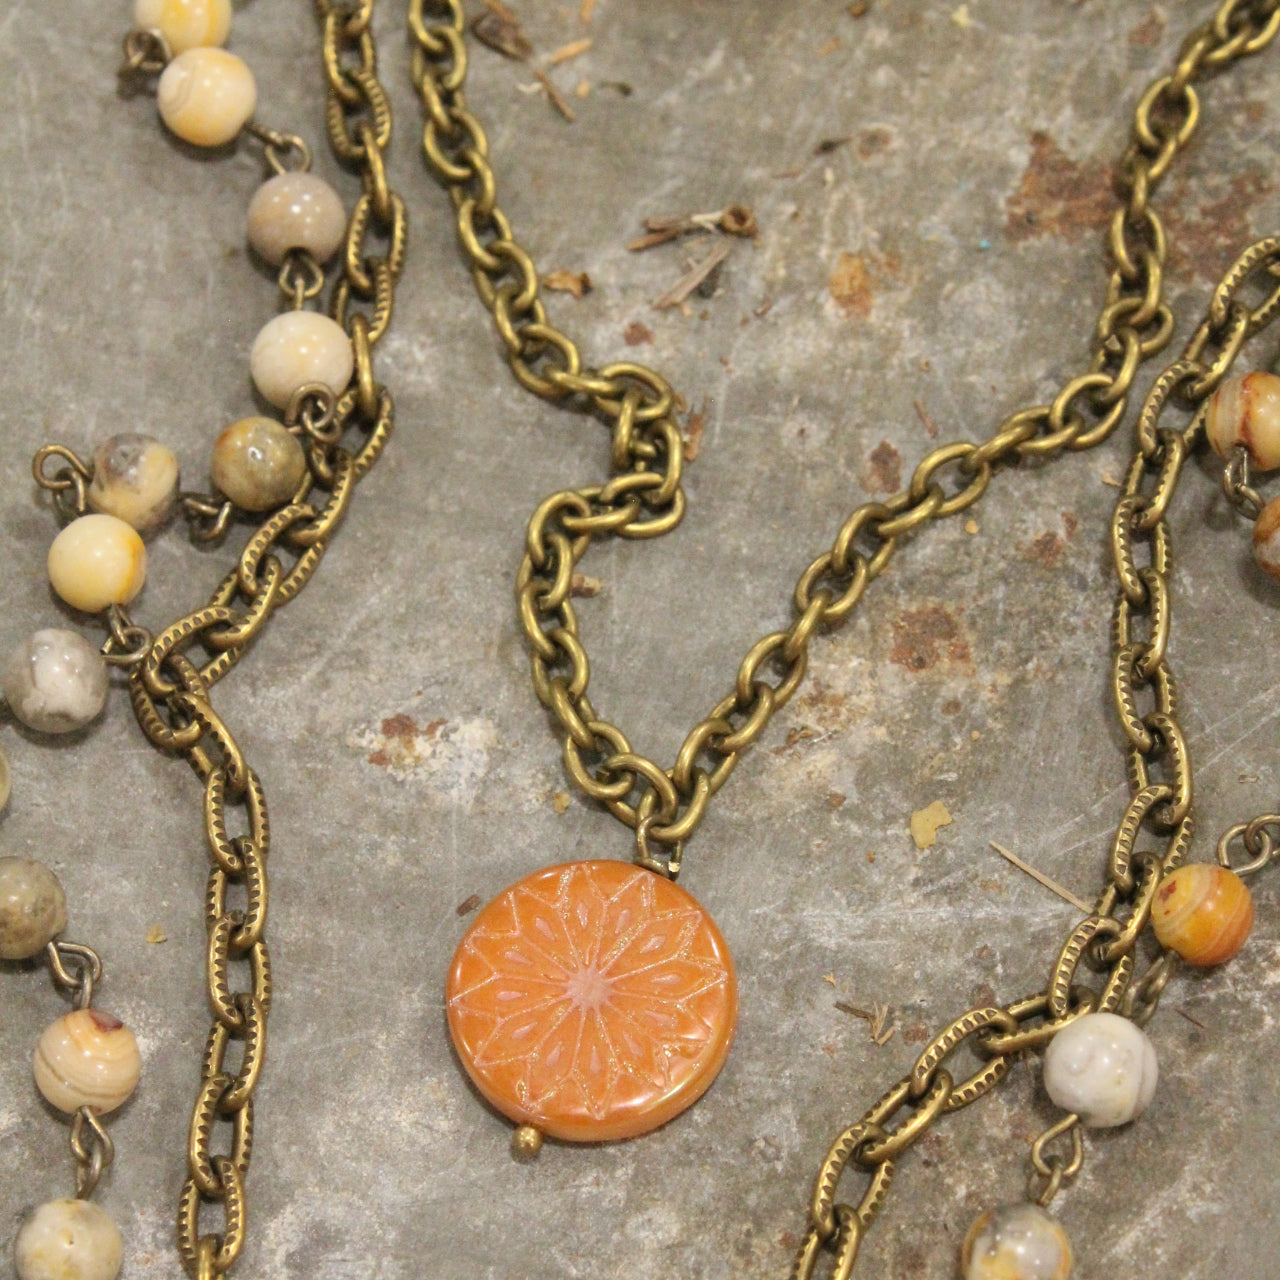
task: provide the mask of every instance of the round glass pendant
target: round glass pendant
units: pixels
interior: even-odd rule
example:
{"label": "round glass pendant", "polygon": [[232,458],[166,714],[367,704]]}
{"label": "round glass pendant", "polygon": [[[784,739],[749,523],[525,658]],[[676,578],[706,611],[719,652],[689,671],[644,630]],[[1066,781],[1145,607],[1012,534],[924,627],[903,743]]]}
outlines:
{"label": "round glass pendant", "polygon": [[565,1141],[590,1142],[629,1138],[655,1129],[688,1107],[706,1091],[725,1061],[734,1033],[737,1008],[736,976],[726,943],[709,915],[686,890],[638,866],[602,859],[543,868],[505,890],[479,913],[457,948],[447,980],[447,1013],[451,1034],[464,1067],[484,1097],[508,1118]]}

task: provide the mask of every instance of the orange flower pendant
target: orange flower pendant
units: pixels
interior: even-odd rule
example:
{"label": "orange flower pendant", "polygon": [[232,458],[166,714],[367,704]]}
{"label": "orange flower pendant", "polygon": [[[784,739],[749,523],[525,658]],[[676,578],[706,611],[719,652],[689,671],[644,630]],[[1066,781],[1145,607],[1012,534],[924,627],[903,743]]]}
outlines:
{"label": "orange flower pendant", "polygon": [[546,867],[508,888],[482,910],[458,946],[449,973],[446,993],[449,1028],[463,1065],[485,1098],[511,1120],[565,1141],[592,1142],[633,1137],[659,1127],[692,1104],[706,1091],[725,1061],[734,1033],[737,1008],[736,976],[726,943],[708,914],[687,891],[645,869],[622,862],[597,860]]}

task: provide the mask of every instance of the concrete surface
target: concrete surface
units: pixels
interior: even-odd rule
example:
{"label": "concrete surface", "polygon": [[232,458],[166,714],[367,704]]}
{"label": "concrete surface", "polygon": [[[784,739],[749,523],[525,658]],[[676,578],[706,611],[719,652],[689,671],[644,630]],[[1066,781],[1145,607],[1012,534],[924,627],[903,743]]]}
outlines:
{"label": "concrete surface", "polygon": [[[446,199],[419,165],[401,5],[380,3],[377,26],[397,120],[392,176],[412,212],[411,258],[377,367],[398,398],[398,432],[315,580],[216,695],[268,787],[275,834],[270,935],[278,987],[250,1186],[250,1239],[238,1275],[333,1280],[781,1277],[787,1273],[816,1166],[833,1135],[907,1068],[927,1033],[976,1000],[1039,988],[1074,912],[989,852],[995,839],[1090,897],[1127,791],[1106,685],[1110,580],[1103,536],[1127,442],[1001,478],[978,509],[907,547],[849,627],[815,646],[808,683],[718,799],[689,853],[682,883],[710,907],[738,957],[744,1001],[737,1047],[709,1097],[655,1137],[595,1150],[550,1146],[531,1168],[509,1159],[509,1128],[470,1093],[446,1044],[440,991],[463,903],[553,859],[628,853],[621,828],[575,798],[561,814],[559,752],[531,693],[510,592],[527,512],[550,490],[605,474],[605,434],[514,387],[455,249]],[[749,642],[785,619],[793,578],[864,495],[894,486],[931,444],[917,400],[945,438],[979,435],[1080,367],[1101,294],[1107,171],[1123,148],[1133,102],[1207,4],[876,0],[860,20],[834,0],[600,3],[588,53],[552,72],[578,112],[569,125],[530,86],[530,70],[477,48],[470,101],[488,126],[505,209],[543,268],[590,272],[594,293],[549,303],[592,360],[652,360],[706,418],[685,527],[660,543],[607,547],[583,566],[604,588],[581,608],[596,704],[663,760],[726,687]],[[29,479],[29,455],[49,438],[87,451],[106,432],[143,429],[168,440],[197,484],[215,431],[252,408],[245,357],[276,291],[243,250],[243,212],[260,174],[254,151],[195,161],[163,137],[148,99],[118,96],[114,75],[126,4],[77,7],[9,0],[0,16],[0,263],[3,644],[59,619],[41,569],[55,522]],[[49,860],[67,885],[74,935],[100,947],[110,970],[100,1000],[136,1027],[147,1061],[144,1088],[112,1126],[120,1154],[101,1198],[127,1236],[126,1280],[177,1275],[171,1227],[204,1031],[200,792],[187,768],[148,747],[118,692],[104,722],[80,741],[50,745],[3,725],[16,783],[0,847]],[[1227,971],[1177,980],[1153,1028],[1164,1076],[1155,1106],[1133,1129],[1089,1137],[1086,1173],[1055,1205],[1078,1247],[1080,1276],[1277,1277],[1277,890],[1259,883],[1257,940]],[[1176,514],[1175,665],[1194,759],[1204,858],[1223,825],[1276,804],[1276,601],[1248,567],[1245,533],[1225,520],[1207,469],[1191,469]],[[1052,1118],[1029,1061],[996,1096],[940,1126],[907,1160],[859,1266],[866,1277],[948,1277],[964,1229],[982,1207],[1020,1195],[1029,1141]],[[1234,251],[1278,225],[1276,51],[1208,87],[1204,131],[1161,195],[1173,243],[1169,286],[1184,334]],[[70,1184],[64,1128],[36,1101],[25,1056],[60,1004],[39,972],[8,964],[0,974],[0,1231]],[[304,131],[328,174],[315,25],[302,2],[242,6],[233,39],[259,75],[262,119]],[[735,244],[717,295],[682,315],[649,305],[684,269],[681,247],[626,253],[645,216],[717,208],[734,200],[756,210],[759,242]],[[178,528],[156,542],[140,618],[156,626],[202,601],[233,553],[193,549]],[[542,54],[584,34],[575,2],[514,5]],[[909,814],[940,799],[955,819],[924,853],[907,836]],[[835,1002],[888,1004],[897,1033],[882,1048]]]}

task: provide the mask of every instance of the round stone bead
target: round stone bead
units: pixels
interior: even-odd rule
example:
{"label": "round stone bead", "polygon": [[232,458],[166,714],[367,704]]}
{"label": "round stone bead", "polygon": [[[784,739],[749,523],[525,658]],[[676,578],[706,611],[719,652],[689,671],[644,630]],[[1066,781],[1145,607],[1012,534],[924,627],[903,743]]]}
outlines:
{"label": "round stone bead", "polygon": [[317,262],[324,263],[335,253],[345,237],[347,224],[346,213],[339,195],[327,181],[310,172],[285,172],[266,180],[252,198],[248,212],[248,239],[254,250],[271,265],[280,265],[291,249],[306,250]]}
{"label": "round stone bead", "polygon": [[169,519],[177,503],[180,479],[178,463],[173,453],[152,437],[135,433],[123,433],[109,438],[98,447],[93,456],[93,478],[87,493],[89,505],[96,511],[116,516],[144,534],[155,531]]}
{"label": "round stone bead", "polygon": [[1217,865],[1189,864],[1175,870],[1164,878],[1156,894],[1151,913],[1152,924],[1158,941],[1194,966],[1207,967],[1222,963],[1234,957],[1244,945],[1252,928],[1254,911],[1251,893],[1241,878],[1230,870]]}
{"label": "round stone bead", "polygon": [[78,730],[93,721],[102,711],[108,692],[107,665],[98,650],[77,632],[59,629],[45,629],[33,633],[11,654],[0,676],[0,686],[14,715],[28,727],[42,733],[63,733]]}
{"label": "round stone bead", "polygon": [[131,526],[113,515],[94,513],[75,519],[56,536],[48,555],[48,576],[55,591],[70,607],[95,614],[113,604],[127,604],[137,596],[145,582],[146,552],[141,537]]}
{"label": "round stone bead", "polygon": [[287,502],[297,490],[307,472],[306,456],[299,439],[273,418],[251,417],[234,422],[224,430],[215,442],[211,459],[211,477],[216,488],[241,509],[252,512],[271,510]]}
{"label": "round stone bead", "polygon": [[60,883],[52,871],[41,863],[17,857],[2,857],[0,861],[0,959],[9,960],[27,959],[39,954],[67,925],[65,894]]}
{"label": "round stone bead", "polygon": [[1253,552],[1256,563],[1271,578],[1280,581],[1280,498],[1273,498],[1262,509],[1255,521],[1252,537]]}
{"label": "round stone bead", "polygon": [[1044,1083],[1051,1100],[1062,1109],[1079,1114],[1086,1127],[1112,1127],[1130,1122],[1143,1112],[1152,1099],[1158,1081],[1158,1066],[1154,1046],[1144,1032],[1130,1020],[1111,1013],[1094,1013],[1079,1018],[1059,1031],[1050,1043],[1044,1057]]}
{"label": "round stone bead", "polygon": [[48,1027],[39,1040],[33,1058],[33,1073],[38,1089],[53,1106],[69,1114],[86,1105],[99,1115],[115,1110],[131,1095],[140,1078],[141,1060],[134,1034],[118,1019],[93,1007],[64,1015]]}
{"label": "round stone bead", "polygon": [[1026,1203],[1004,1206],[985,1212],[973,1223],[963,1243],[961,1259],[961,1280],[1069,1280],[1073,1262],[1072,1250],[1065,1233],[1056,1221],[1036,1205]]}
{"label": "round stone bead", "polygon": [[329,317],[313,311],[289,311],[275,317],[260,330],[251,348],[250,365],[253,380],[262,395],[275,407],[286,408],[296,391],[309,383],[321,383],[338,396],[346,389],[354,368],[354,355],[350,339],[342,327]]}
{"label": "round stone bead", "polygon": [[232,0],[136,0],[134,11],[135,24],[139,27],[159,30],[165,39],[172,54],[177,55],[195,47],[223,45],[228,37],[232,22]]}
{"label": "round stone bead", "polygon": [[0,749],[0,813],[6,808],[11,794],[11,771],[7,756]]}
{"label": "round stone bead", "polygon": [[27,1220],[17,1235],[14,1251],[17,1280],[115,1280],[122,1265],[123,1249],[120,1233],[111,1218],[93,1202],[77,1199],[59,1199],[40,1205]]}
{"label": "round stone bead", "polygon": [[157,103],[162,120],[173,133],[188,143],[203,147],[216,147],[232,141],[252,116],[256,105],[256,85],[249,67],[237,56],[219,48],[190,48],[173,59],[161,75],[157,89]]}
{"label": "round stone bead", "polygon": [[1280,377],[1270,373],[1254,372],[1225,380],[1214,393],[1207,408],[1205,421],[1208,440],[1217,454],[1229,461],[1237,445],[1247,448],[1252,465],[1266,472],[1280,467]]}

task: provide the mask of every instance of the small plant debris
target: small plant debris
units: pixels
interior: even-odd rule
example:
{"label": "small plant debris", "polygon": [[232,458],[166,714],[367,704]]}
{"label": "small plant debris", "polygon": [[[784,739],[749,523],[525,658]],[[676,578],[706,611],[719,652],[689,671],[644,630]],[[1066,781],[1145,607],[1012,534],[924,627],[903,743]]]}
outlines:
{"label": "small plant debris", "polygon": [[665,310],[680,306],[717,270],[729,255],[730,247],[727,242],[721,241],[712,247],[706,255],[696,262],[665,292],[652,302],[655,310]]}
{"label": "small plant debris", "polygon": [[553,270],[546,273],[543,278],[543,285],[550,290],[570,293],[579,300],[592,290],[593,286],[590,276],[586,271],[576,272],[565,270]]}
{"label": "small plant debris", "polygon": [[487,10],[472,21],[472,33],[486,46],[515,61],[525,61],[532,55],[533,47],[523,32],[519,20],[511,10],[493,0],[487,0]]}
{"label": "small plant debris", "polygon": [[878,1047],[883,1047],[894,1035],[897,1026],[888,1022],[890,1013],[889,1006],[873,1003],[872,1008],[868,1010],[843,1001],[836,1001],[835,1006],[839,1011],[864,1020],[868,1023],[871,1038]]}
{"label": "small plant debris", "polygon": [[589,36],[567,43],[554,51],[547,57],[547,65],[555,66],[575,58],[586,52],[591,47],[593,42]]}
{"label": "small plant debris", "polygon": [[693,234],[717,231],[736,237],[753,238],[758,235],[759,228],[752,210],[743,204],[735,203],[717,211],[687,215],[670,215],[645,218],[644,225],[646,234],[629,243],[627,247],[629,251],[638,252]]}
{"label": "small plant debris", "polygon": [[707,416],[707,405],[705,400],[699,410],[690,410],[686,420],[685,429],[683,433],[683,451],[685,460],[691,462],[697,459],[700,452]]}
{"label": "small plant debris", "polygon": [[570,123],[576,121],[576,114],[559,89],[544,72],[539,70],[534,72],[535,78],[542,87],[553,107]]}

